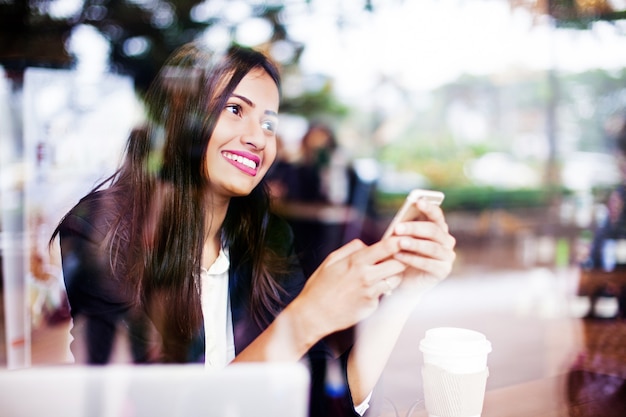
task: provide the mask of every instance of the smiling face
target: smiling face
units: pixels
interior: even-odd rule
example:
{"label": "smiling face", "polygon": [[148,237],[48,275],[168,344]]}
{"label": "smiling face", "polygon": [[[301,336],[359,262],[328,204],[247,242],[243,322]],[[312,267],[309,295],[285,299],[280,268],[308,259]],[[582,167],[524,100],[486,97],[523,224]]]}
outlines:
{"label": "smiling face", "polygon": [[215,195],[227,198],[247,195],[258,185],[269,169],[276,156],[276,133],[279,98],[278,88],[273,79],[262,69],[253,69],[241,81],[230,96],[219,118],[208,144],[206,158],[206,169],[209,181],[209,191]]}

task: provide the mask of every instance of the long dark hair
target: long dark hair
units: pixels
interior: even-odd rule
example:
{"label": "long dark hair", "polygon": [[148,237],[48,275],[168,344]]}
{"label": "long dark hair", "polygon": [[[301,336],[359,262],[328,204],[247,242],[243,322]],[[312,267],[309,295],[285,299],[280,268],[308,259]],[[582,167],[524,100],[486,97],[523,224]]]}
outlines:
{"label": "long dark hair", "polygon": [[[124,165],[106,181],[110,184],[107,191],[115,200],[116,219],[111,226],[107,241],[114,276],[128,285],[136,305],[142,306],[150,312],[163,338],[165,360],[184,361],[184,349],[192,340],[202,323],[199,282],[205,227],[208,221],[203,191],[209,181],[206,171],[206,149],[218,119],[232,92],[247,73],[259,67],[271,76],[280,90],[279,71],[264,54],[247,48],[233,47],[223,54],[214,54],[196,42],[183,45],[167,61],[146,94],[145,100],[147,120],[144,126],[130,134]],[[284,272],[281,260],[266,245],[270,203],[267,188],[263,180],[248,196],[232,198],[221,231],[222,246],[230,248],[232,269],[248,264],[252,274],[250,309],[258,325],[263,326],[281,308],[280,297],[282,289],[277,279]]]}

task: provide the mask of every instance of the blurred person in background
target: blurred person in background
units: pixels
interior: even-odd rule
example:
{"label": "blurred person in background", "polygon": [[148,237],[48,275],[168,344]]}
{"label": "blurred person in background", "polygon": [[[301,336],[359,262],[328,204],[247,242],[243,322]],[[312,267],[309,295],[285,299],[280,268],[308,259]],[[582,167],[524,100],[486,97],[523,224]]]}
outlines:
{"label": "blurred person in background", "polygon": [[[626,117],[619,117],[615,123],[608,128],[608,135],[611,140],[622,182],[611,191],[606,202],[607,213],[594,231],[588,257],[582,262],[581,267],[586,271],[601,271],[608,272],[621,271],[626,275]],[[596,310],[598,299],[603,296],[615,296],[618,301],[618,317],[626,318],[626,287],[617,282],[602,286],[596,286],[589,295],[590,308],[586,318],[594,318],[598,317]]]}
{"label": "blurred person in background", "polygon": [[[180,47],[168,60],[146,96],[147,122],[129,136],[125,160],[119,170],[89,193],[63,218],[51,238],[60,237],[64,279],[74,321],[72,349],[86,345],[88,363],[108,363],[116,325],[123,322],[129,335],[135,362],[202,363],[215,370],[234,362],[257,361],[310,361],[312,373],[311,415],[362,415],[407,318],[425,291],[449,275],[455,255],[455,243],[440,207],[419,204],[429,221],[401,223],[391,237],[370,245],[355,239],[330,254],[307,279],[294,255],[293,234],[288,224],[270,211],[269,193],[264,179],[277,154],[276,133],[280,95],[279,70],[261,53],[235,46],[224,54],[214,54],[195,42]],[[341,372],[344,389],[333,388],[334,404],[341,404],[339,413],[326,408],[328,387],[316,384],[333,363]],[[333,334],[359,324],[349,347],[332,341]]]}
{"label": "blurred person in background", "polygon": [[276,211],[288,221],[295,234],[295,247],[305,273],[310,274],[316,269],[328,254],[348,241],[345,237],[346,231],[356,218],[350,198],[357,180],[345,151],[339,147],[335,134],[330,125],[320,122],[310,122],[307,130],[299,142],[298,149],[291,158],[280,158],[280,154],[267,176]]}
{"label": "blurred person in background", "polygon": [[344,151],[339,147],[336,137],[330,126],[315,121],[309,127],[301,140],[300,153],[295,164],[295,173],[298,183],[298,187],[291,190],[290,198],[301,201],[316,202],[325,202],[333,204],[344,204],[348,201],[350,190],[350,175],[351,171],[348,158]]}
{"label": "blurred person in background", "polygon": [[298,186],[293,163],[286,149],[284,139],[278,134],[276,140],[277,151],[275,160],[265,177],[265,181],[269,189],[272,199],[281,202],[289,199],[290,191]]}

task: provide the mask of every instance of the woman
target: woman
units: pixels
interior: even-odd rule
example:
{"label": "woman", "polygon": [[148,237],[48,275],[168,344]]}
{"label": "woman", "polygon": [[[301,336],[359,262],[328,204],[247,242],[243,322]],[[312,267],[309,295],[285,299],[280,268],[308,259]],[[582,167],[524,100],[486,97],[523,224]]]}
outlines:
{"label": "woman", "polygon": [[[269,196],[263,180],[276,155],[276,132],[280,85],[278,71],[264,55],[244,48],[233,48],[222,56],[207,52],[201,45],[193,43],[184,46],[169,59],[146,96],[148,123],[130,136],[126,159],[119,171],[85,197],[65,216],[53,236],[60,235],[64,274],[74,322],[74,338],[84,337],[90,363],[105,363],[109,357],[116,323],[122,320],[128,325],[135,361],[202,362],[214,368],[241,361],[298,361],[308,356],[313,363],[338,353],[349,385],[345,400],[350,410],[362,413],[404,323],[423,291],[449,274],[454,257],[454,243],[439,207],[421,206],[430,222],[407,222],[398,227],[394,236],[370,246],[356,240],[333,252],[306,281],[292,250],[293,235],[287,223],[270,213]],[[341,351],[330,353],[328,337],[365,320],[351,347],[331,345]]]}

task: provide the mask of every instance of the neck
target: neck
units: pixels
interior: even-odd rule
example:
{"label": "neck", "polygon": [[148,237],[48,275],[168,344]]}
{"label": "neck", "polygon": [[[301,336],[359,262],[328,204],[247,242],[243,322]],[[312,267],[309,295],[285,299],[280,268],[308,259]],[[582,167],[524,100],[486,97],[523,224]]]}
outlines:
{"label": "neck", "polygon": [[223,201],[219,201],[214,197],[208,197],[207,199],[206,208],[207,212],[205,228],[205,241],[202,256],[202,266],[206,268],[210,267],[217,257],[221,248],[220,232],[225,218],[228,207],[229,199]]}

